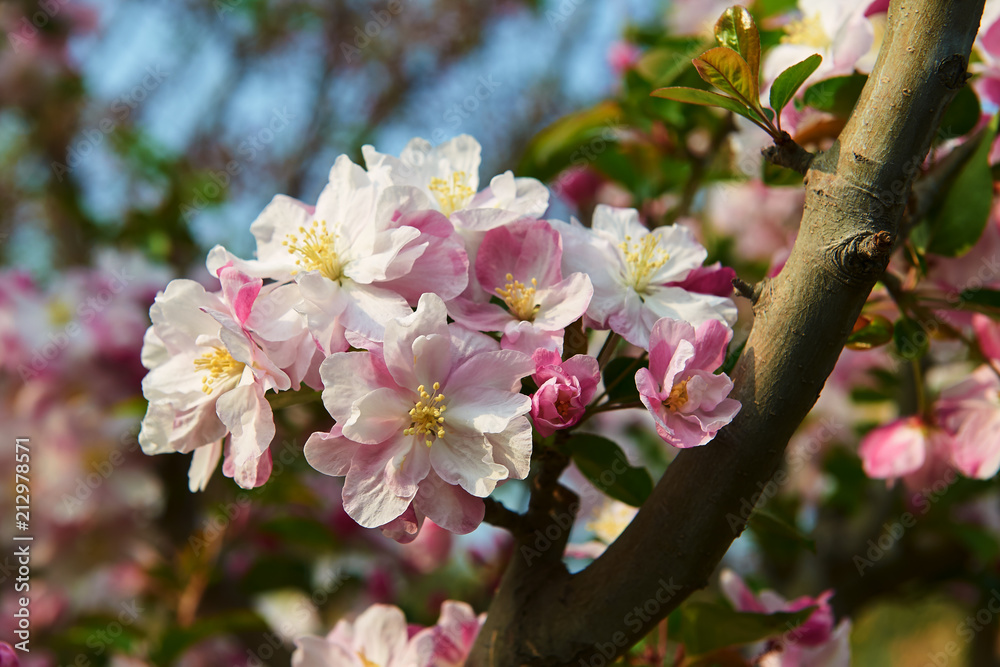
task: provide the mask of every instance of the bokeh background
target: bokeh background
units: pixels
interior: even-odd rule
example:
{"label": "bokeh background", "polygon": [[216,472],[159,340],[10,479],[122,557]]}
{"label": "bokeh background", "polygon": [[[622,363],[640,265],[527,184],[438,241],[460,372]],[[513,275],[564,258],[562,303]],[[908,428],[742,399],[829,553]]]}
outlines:
{"label": "bokeh background", "polygon": [[[0,5],[0,412],[4,511],[0,528],[0,640],[14,641],[13,437],[30,436],[32,650],[21,665],[287,665],[297,634],[326,632],[337,619],[375,602],[397,603],[414,623],[433,624],[442,599],[463,599],[483,611],[510,551],[504,534],[487,526],[460,540],[429,524],[414,545],[400,546],[349,521],[340,505],[340,486],[307,467],[300,452],[306,435],[329,425],[321,409],[298,405],[279,412],[272,479],[262,488],[246,492],[218,472],[203,494],[187,489],[188,456],[144,457],[135,439],[144,407],[139,354],[153,297],[172,277],[191,277],[212,286],[203,257],[217,243],[245,257],[254,251],[249,225],[276,192],[314,202],[337,155],[360,161],[363,144],[394,155],[417,135],[437,143],[467,132],[483,144],[482,180],[510,168],[553,185],[551,217],[587,219],[596,202],[638,207],[647,219],[690,224],[716,259],[754,280],[782,262],[802,214],[801,180],[763,168],[756,154],[764,138],[712,111],[649,99],[649,91],[665,76],[696,81],[689,65],[726,2],[401,0],[394,2],[275,0],[3,1]],[[756,586],[774,587],[790,598],[834,588],[837,616],[853,619],[854,665],[922,666],[956,637],[956,627],[1000,588],[1000,512],[995,483],[965,480],[926,488],[927,519],[862,577],[854,560],[907,508],[899,490],[865,478],[856,450],[859,434],[893,417],[908,372],[877,351],[847,351],[816,412],[792,443],[792,480],[769,505],[776,520],[751,526],[726,559]],[[630,515],[570,472],[586,500],[576,538],[582,559],[593,544],[609,541]],[[671,458],[642,414],[607,419],[602,426],[657,477]],[[994,614],[948,664],[996,665],[999,621]],[[795,1],[757,1],[766,44],[778,44]],[[819,145],[836,135],[842,121],[834,108],[810,140]],[[629,664],[664,664],[654,642],[631,657]],[[524,488],[511,483],[503,500],[515,506],[524,499]],[[744,313],[736,339],[745,338],[749,321]]]}

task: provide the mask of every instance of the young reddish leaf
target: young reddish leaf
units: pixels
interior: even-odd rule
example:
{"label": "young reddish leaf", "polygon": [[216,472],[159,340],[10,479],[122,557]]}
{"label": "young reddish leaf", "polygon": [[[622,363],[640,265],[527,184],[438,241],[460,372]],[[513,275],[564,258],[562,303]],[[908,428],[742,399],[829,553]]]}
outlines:
{"label": "young reddish leaf", "polygon": [[759,95],[758,83],[749,66],[740,54],[728,47],[715,47],[692,60],[700,76],[706,81],[724,92],[729,93],[750,107],[756,109],[759,105],[758,99]]}
{"label": "young reddish leaf", "polygon": [[715,37],[721,46],[730,48],[740,54],[747,62],[755,82],[759,79],[760,57],[761,48],[759,32],[751,14],[746,8],[740,5],[734,5],[725,11],[715,25]]}

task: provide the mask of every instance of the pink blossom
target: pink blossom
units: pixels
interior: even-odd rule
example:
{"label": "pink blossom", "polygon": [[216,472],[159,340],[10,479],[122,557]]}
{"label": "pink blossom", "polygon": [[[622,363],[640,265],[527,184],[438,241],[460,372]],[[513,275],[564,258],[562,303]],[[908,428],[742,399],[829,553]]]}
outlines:
{"label": "pink blossom", "polygon": [[899,478],[919,470],[925,463],[930,438],[948,438],[947,434],[926,424],[921,417],[911,416],[894,421],[871,431],[862,440],[858,452],[861,457],[864,471],[870,478],[891,480]]}
{"label": "pink blossom", "polygon": [[594,291],[586,314],[598,327],[610,328],[631,343],[644,348],[648,347],[650,330],[657,320],[664,317],[687,321],[696,326],[709,319],[732,323],[736,318],[736,308],[731,299],[710,294],[691,292],[676,285],[704,262],[708,252],[694,238],[690,230],[680,225],[659,227],[651,231],[641,224],[637,210],[621,209],[600,205],[595,210],[592,229],[559,221],[549,221],[563,236],[564,250],[562,263],[564,271],[580,271],[589,275]]}
{"label": "pink blossom", "polygon": [[829,602],[834,593],[831,589],[814,598],[805,596],[788,601],[773,591],[765,590],[755,595],[735,572],[727,569],[720,574],[720,583],[723,593],[737,611],[756,613],[794,612],[813,606],[818,607],[803,624],[787,632],[778,640],[774,651],[766,653],[760,660],[760,664],[770,667],[847,667],[850,663],[850,621],[845,619],[835,626],[835,620]]}
{"label": "pink blossom", "polygon": [[426,195],[412,187],[384,188],[344,155],[339,157],[331,170],[330,179],[314,207],[282,195],[276,196],[250,227],[257,241],[257,259],[248,261],[235,258],[219,245],[209,253],[208,265],[212,271],[229,263],[251,276],[285,282],[295,279],[301,290],[301,303],[298,307],[325,352],[343,351],[341,327],[375,341],[380,341],[386,321],[406,315],[422,291],[430,289],[446,300],[461,294],[467,282],[468,262],[462,244],[442,214],[432,211]]}
{"label": "pink blossom", "polygon": [[698,267],[693,270],[681,281],[667,284],[670,286],[676,286],[691,292],[714,295],[722,297],[730,297],[733,293],[734,289],[732,280],[736,278],[736,271],[729,267],[723,267],[719,261],[713,264],[714,265]]}
{"label": "pink blossom", "polygon": [[[512,347],[510,337],[519,338],[527,333],[541,334],[559,332],[581,316],[587,309],[593,290],[587,274],[576,272],[564,278],[560,265],[562,258],[562,243],[558,232],[545,221],[524,219],[486,232],[476,254],[475,273],[480,290],[475,300],[466,296],[458,297],[448,303],[449,314],[459,323],[481,331],[501,331],[505,333],[500,345],[505,348]],[[491,298],[503,301],[503,306],[490,302]]]}
{"label": "pink blossom", "polygon": [[1000,379],[990,366],[984,364],[959,384],[943,390],[935,407],[937,419],[943,427],[954,435],[951,450],[951,461],[960,472],[969,477],[980,479],[991,479],[1000,469]]}
{"label": "pink blossom", "polygon": [[801,188],[783,187],[769,187],[759,180],[752,180],[744,183],[719,185],[710,189],[707,196],[706,215],[713,229],[734,237],[736,251],[742,258],[767,261],[778,251],[790,247],[796,235],[804,204],[804,195]]}
{"label": "pink blossom", "polygon": [[638,61],[642,52],[638,46],[629,42],[621,41],[616,41],[609,47],[607,55],[608,62],[616,75],[620,76],[633,67]]}
{"label": "pink blossom", "polygon": [[362,152],[371,178],[382,187],[403,186],[415,189],[424,195],[429,204],[425,208],[437,209],[446,216],[460,229],[481,232],[501,226],[521,217],[539,217],[547,209],[549,194],[544,185],[532,178],[517,178],[509,171],[494,177],[486,188],[480,189],[479,167],[481,162],[481,145],[470,135],[461,135],[436,146],[420,138],[412,139],[397,157],[380,153],[370,146],[362,146]]}
{"label": "pink blossom", "polygon": [[271,408],[264,395],[266,391],[298,388],[303,379],[313,376],[317,350],[300,315],[291,308],[300,299],[296,284],[266,286],[229,266],[219,269],[222,292],[209,294],[200,284],[187,280],[174,280],[157,298],[149,313],[153,324],[146,333],[141,360],[149,371],[142,384],[149,406],[138,439],[145,453],[194,452],[190,473],[191,491],[203,489],[222,455],[222,439],[229,434],[230,470],[239,485],[250,489],[263,483],[270,469],[265,455],[275,432]]}
{"label": "pink blossom", "polygon": [[363,352],[333,353],[321,366],[324,405],[337,422],[329,433],[314,433],[305,445],[305,457],[320,473],[346,477],[343,494],[345,511],[363,527],[385,526],[412,510],[409,521],[414,533],[422,515],[454,533],[468,533],[481,523],[484,511],[482,500],[502,481],[509,478],[523,479],[528,471],[531,448],[531,427],[525,415],[530,409],[530,398],[519,393],[520,379],[535,370],[529,356],[512,350],[499,350],[495,341],[457,325],[448,325],[446,308],[439,296],[429,293],[421,297],[415,314],[387,323],[384,344]]}
{"label": "pink blossom", "polygon": [[382,604],[372,605],[352,623],[341,619],[326,637],[303,636],[296,640],[297,647],[292,659],[292,667],[459,667],[464,664],[486,616],[476,616],[472,608],[464,602],[446,601],[442,603],[440,616],[436,624],[428,628],[407,625],[402,611],[394,606]]}
{"label": "pink blossom", "polygon": [[544,438],[559,430],[568,428],[578,423],[596,391],[600,378],[600,370],[596,358],[578,354],[563,362],[556,352],[538,348],[532,356],[535,366],[533,377],[538,389],[532,397],[531,414],[535,427]]}
{"label": "pink blossom", "polygon": [[0,667],[19,667],[20,663],[19,659],[13,647],[8,642],[0,642]]}
{"label": "pink blossom", "polygon": [[738,400],[727,398],[734,385],[727,375],[712,373],[723,363],[732,331],[716,320],[708,320],[696,329],[686,322],[663,318],[654,324],[650,337],[650,367],[637,370],[635,381],[642,401],[653,415],[659,435],[672,446],[683,448],[704,445],[712,439],[718,431],[735,417],[741,406]]}

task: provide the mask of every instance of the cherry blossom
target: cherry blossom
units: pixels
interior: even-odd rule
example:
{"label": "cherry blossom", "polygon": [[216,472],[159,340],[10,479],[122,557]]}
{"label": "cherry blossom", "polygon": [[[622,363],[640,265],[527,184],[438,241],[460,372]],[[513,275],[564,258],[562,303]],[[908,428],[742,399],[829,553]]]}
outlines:
{"label": "cherry blossom", "polygon": [[372,178],[384,187],[404,185],[416,188],[429,197],[434,207],[448,217],[460,228],[478,231],[486,231],[521,217],[538,217],[544,213],[548,205],[549,194],[547,188],[535,179],[514,177],[510,171],[493,178],[488,187],[480,191],[479,169],[481,161],[481,145],[470,135],[461,135],[434,147],[424,139],[416,138],[410,141],[398,157],[380,153],[370,146],[364,146],[362,150],[366,165]]}
{"label": "cherry blossom", "polygon": [[712,439],[720,429],[733,419],[741,407],[739,401],[727,398],[734,385],[727,375],[712,373],[723,363],[732,331],[716,320],[708,320],[696,329],[688,323],[664,318],[655,323],[650,339],[649,368],[640,368],[634,376],[641,400],[654,417],[658,434],[671,445],[682,448],[704,445]]}
{"label": "cherry blossom", "polygon": [[[537,347],[538,337],[547,334],[557,337],[561,344],[561,331],[585,313],[593,292],[589,277],[578,271],[564,278],[560,265],[563,253],[560,235],[546,221],[524,219],[486,232],[476,254],[475,271],[479,288],[476,301],[464,295],[448,303],[449,314],[459,323],[481,331],[503,331],[501,347],[513,347],[529,353]],[[518,342],[522,336],[527,336],[528,344]],[[502,301],[503,306],[490,300]]]}
{"label": "cherry blossom", "polygon": [[935,408],[940,423],[954,435],[951,453],[952,464],[964,475],[978,479],[991,479],[1000,469],[1000,379],[990,366],[982,365],[966,379],[942,391]]}
{"label": "cherry blossom", "polygon": [[539,389],[531,397],[531,417],[538,432],[546,438],[557,430],[568,428],[577,424],[582,417],[587,406],[593,398],[601,378],[597,359],[584,355],[576,355],[562,362],[559,353],[539,348],[533,355],[535,371],[532,377]]}
{"label": "cherry blossom", "polygon": [[251,488],[265,482],[270,460],[265,455],[275,432],[271,408],[264,395],[265,391],[297,388],[310,373],[317,348],[306,334],[302,317],[291,308],[300,299],[296,285],[270,285],[264,288],[262,282],[227,266],[219,271],[222,293],[210,293],[193,280],[174,280],[157,298],[149,313],[153,324],[145,335],[141,362],[149,371],[142,384],[149,406],[138,438],[145,453],[194,452],[190,474],[191,490],[203,490],[222,453],[222,437],[230,435],[230,470],[240,486]]}
{"label": "cherry blossom", "polygon": [[312,332],[326,351],[343,351],[341,327],[375,341],[381,340],[385,322],[410,313],[409,300],[414,303],[421,290],[431,287],[447,300],[461,293],[467,281],[468,262],[461,244],[450,225],[437,213],[426,210],[429,205],[424,195],[412,188],[382,188],[360,167],[341,155],[332,167],[329,180],[314,208],[284,195],[276,196],[250,227],[257,241],[257,259],[246,261],[233,257],[219,245],[209,255],[210,270],[229,263],[252,276],[298,282],[304,302],[300,307]]}
{"label": "cherry blossom", "polygon": [[467,603],[448,600],[442,603],[439,619],[435,625],[427,628],[408,626],[403,612],[395,606],[382,604],[373,605],[359,615],[353,623],[341,619],[326,637],[303,636],[296,640],[296,650],[292,658],[292,667],[461,667],[465,662],[486,616],[477,616]]}
{"label": "cherry blossom", "polygon": [[727,569],[720,574],[720,583],[723,593],[737,611],[757,613],[794,612],[813,606],[818,607],[803,624],[785,633],[780,640],[755,663],[767,667],[847,667],[850,663],[850,646],[849,639],[851,624],[846,618],[834,627],[835,620],[828,600],[833,596],[833,591],[827,591],[816,597],[805,596],[788,601],[773,591],[765,590],[755,595],[735,572]]}
{"label": "cherry blossom", "polygon": [[710,294],[695,293],[669,284],[682,281],[704,262],[708,252],[695,239],[688,228],[675,225],[649,230],[640,223],[637,210],[617,209],[599,204],[595,210],[592,230],[577,223],[550,221],[562,235],[564,244],[563,267],[564,272],[583,272],[589,275],[595,291],[586,313],[598,327],[609,328],[633,344],[644,348],[648,346],[650,330],[656,321],[664,317],[686,321],[696,326],[710,319],[730,324],[736,320],[736,309],[731,299]]}
{"label": "cherry blossom", "polygon": [[530,409],[530,398],[519,393],[520,379],[535,370],[530,358],[519,351],[499,350],[496,341],[456,325],[448,325],[445,305],[438,295],[423,294],[414,313],[386,325],[384,345],[362,352],[335,353],[321,364],[324,404],[337,423],[329,433],[313,433],[305,447],[306,459],[321,473],[346,477],[343,495],[345,511],[362,526],[377,527],[393,522],[413,508],[412,521],[418,525],[417,511],[452,532],[468,533],[481,522],[484,510],[482,501],[503,479],[526,477],[531,452],[531,427],[525,415]]}

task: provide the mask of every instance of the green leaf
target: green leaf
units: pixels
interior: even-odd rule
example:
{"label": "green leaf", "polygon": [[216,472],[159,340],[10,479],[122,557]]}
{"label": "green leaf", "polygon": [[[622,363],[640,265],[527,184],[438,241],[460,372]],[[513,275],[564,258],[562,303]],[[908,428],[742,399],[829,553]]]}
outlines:
{"label": "green leaf", "polygon": [[961,292],[960,297],[961,302],[968,302],[977,305],[1000,309],[1000,291],[983,288],[978,289],[968,289]]}
{"label": "green leaf", "polygon": [[709,91],[684,87],[670,87],[654,90],[650,96],[706,106],[720,107],[746,117],[750,117],[749,109],[741,102],[733,98]]}
{"label": "green leaf", "polygon": [[794,612],[780,612],[765,614],[738,612],[720,604],[690,600],[682,606],[681,638],[688,657],[700,656],[725,647],[743,645],[778,636],[803,624],[817,607],[810,607]]}
{"label": "green leaf", "polygon": [[593,156],[606,150],[609,145],[614,143],[616,130],[623,123],[623,111],[616,102],[602,102],[594,107],[562,117],[536,134],[527,147],[517,170],[519,174],[547,181],[582,157],[585,163],[593,160]]}
{"label": "green leaf", "polygon": [[759,535],[769,535],[793,541],[811,552],[816,554],[816,545],[815,540],[805,535],[796,527],[790,524],[776,514],[763,509],[755,509],[748,521],[749,527]]}
{"label": "green leaf", "polygon": [[863,314],[856,321],[854,328],[847,341],[846,347],[853,350],[867,350],[884,345],[893,340],[893,323],[883,316],[878,314],[867,315]]}
{"label": "green leaf", "polygon": [[848,117],[853,109],[862,91],[867,80],[867,76],[862,74],[854,74],[846,76],[835,77],[821,81],[807,88],[803,95],[803,105],[822,111],[825,111],[844,118]]}
{"label": "green leaf", "polygon": [[617,444],[605,438],[590,434],[578,434],[571,438],[567,444],[572,458],[579,469],[596,487],[612,498],[636,507],[640,506],[652,492],[653,484],[650,475],[644,468],[631,466],[624,453]]}
{"label": "green leaf", "polygon": [[749,339],[743,341],[737,346],[729,350],[723,364],[715,372],[716,374],[723,373],[730,376]]}
{"label": "green leaf", "polygon": [[982,113],[978,97],[970,86],[962,86],[944,112],[938,131],[938,140],[945,140],[966,135],[974,129],[979,123]]}
{"label": "green leaf", "polygon": [[736,5],[727,9],[718,20],[715,26],[715,36],[720,46],[728,48],[738,53],[746,61],[753,76],[752,80],[754,84],[752,101],[759,97],[759,91],[758,87],[761,49],[759,32],[752,16],[746,8],[740,5]]}
{"label": "green leaf", "polygon": [[926,250],[930,253],[951,257],[961,256],[970,250],[980,237],[989,219],[993,198],[993,182],[989,162],[989,154],[997,132],[997,117],[994,117],[987,128],[978,139],[971,139],[980,141],[979,147],[958,173],[941,202],[933,207],[929,216],[930,238]]}
{"label": "green leaf", "polygon": [[208,638],[228,636],[244,632],[258,634],[265,632],[268,626],[258,615],[248,610],[234,610],[211,616],[199,616],[197,623],[188,628],[174,627],[168,628],[152,656],[154,664],[171,665],[188,648]]}
{"label": "green leaf", "polygon": [[894,325],[893,336],[897,354],[904,359],[911,361],[922,358],[929,349],[929,337],[923,327],[919,322],[903,315]]}
{"label": "green leaf", "polygon": [[608,362],[602,372],[603,381],[608,395],[609,400],[616,402],[627,402],[639,400],[639,393],[636,387],[634,377],[639,368],[648,367],[648,361],[642,361],[635,357],[617,357]]}
{"label": "green leaf", "polygon": [[775,79],[770,92],[770,106],[779,117],[782,110],[793,97],[799,88],[818,67],[822,61],[822,56],[815,54],[786,69]]}
{"label": "green leaf", "polygon": [[708,50],[692,61],[702,79],[739,100],[749,107],[754,108],[758,107],[758,83],[746,60],[738,53],[730,48],[722,47],[718,47]]}

